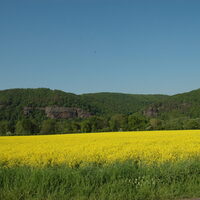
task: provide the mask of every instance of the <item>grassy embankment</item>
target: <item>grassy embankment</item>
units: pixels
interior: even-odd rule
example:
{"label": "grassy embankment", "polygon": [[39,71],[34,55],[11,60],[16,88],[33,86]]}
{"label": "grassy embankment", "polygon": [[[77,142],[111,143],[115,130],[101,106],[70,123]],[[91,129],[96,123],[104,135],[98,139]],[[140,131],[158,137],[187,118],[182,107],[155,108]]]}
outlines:
{"label": "grassy embankment", "polygon": [[26,166],[13,166],[9,168],[5,167],[0,167],[0,200],[65,200],[69,199],[96,200],[134,200],[144,200],[152,199],[156,200],[167,199],[173,199],[189,197],[196,197],[200,196],[200,159],[192,159],[190,160],[175,162],[168,162],[160,164],[154,164],[148,165],[138,162],[128,161],[120,163],[115,163],[107,165],[91,164],[80,167],[55,166],[47,166],[42,168]]}

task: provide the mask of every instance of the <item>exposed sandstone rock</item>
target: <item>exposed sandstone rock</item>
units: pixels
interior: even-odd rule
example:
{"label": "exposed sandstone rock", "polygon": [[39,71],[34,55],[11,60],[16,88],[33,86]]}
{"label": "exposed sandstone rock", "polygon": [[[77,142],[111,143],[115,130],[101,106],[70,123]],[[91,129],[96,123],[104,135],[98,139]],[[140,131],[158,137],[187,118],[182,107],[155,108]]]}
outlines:
{"label": "exposed sandstone rock", "polygon": [[143,112],[144,115],[148,117],[157,117],[160,113],[164,112],[168,112],[174,110],[178,110],[183,112],[190,108],[192,106],[188,103],[181,103],[179,104],[175,103],[177,104],[170,103],[167,103],[163,104],[155,104],[150,106],[146,109]]}
{"label": "exposed sandstone rock", "polygon": [[24,107],[23,110],[24,115],[28,115],[32,112],[33,108],[31,107]]}
{"label": "exposed sandstone rock", "polygon": [[150,107],[146,109],[143,113],[145,116],[150,117],[157,117],[159,110],[157,107],[150,106]]}
{"label": "exposed sandstone rock", "polygon": [[50,107],[35,107],[37,108],[29,107],[24,107],[23,111],[24,115],[29,115],[35,110],[39,110],[44,111],[47,117],[53,119],[64,119],[81,118],[86,118],[91,116],[91,114],[90,113],[83,110],[79,108],[60,107],[56,106],[52,107],[48,106]]}

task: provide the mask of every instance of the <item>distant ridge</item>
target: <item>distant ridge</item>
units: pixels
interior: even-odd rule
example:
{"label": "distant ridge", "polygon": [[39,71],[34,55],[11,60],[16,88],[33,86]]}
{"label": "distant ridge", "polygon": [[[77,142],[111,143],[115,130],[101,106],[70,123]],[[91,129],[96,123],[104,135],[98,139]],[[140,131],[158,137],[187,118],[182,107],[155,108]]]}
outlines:
{"label": "distant ridge", "polygon": [[182,116],[195,117],[200,117],[200,89],[194,90],[190,92],[183,93],[170,96],[168,95],[156,95],[134,94],[114,93],[110,92],[92,93],[77,95],[72,93],[68,93],[60,90],[53,90],[46,88],[42,88],[32,89],[26,88],[28,89],[9,89],[0,91],[0,120],[18,119],[23,116],[23,107],[45,107],[50,106],[74,108],[79,108],[93,115],[108,115],[110,116],[114,114],[130,114],[140,112],[150,117],[169,118],[173,118]]}

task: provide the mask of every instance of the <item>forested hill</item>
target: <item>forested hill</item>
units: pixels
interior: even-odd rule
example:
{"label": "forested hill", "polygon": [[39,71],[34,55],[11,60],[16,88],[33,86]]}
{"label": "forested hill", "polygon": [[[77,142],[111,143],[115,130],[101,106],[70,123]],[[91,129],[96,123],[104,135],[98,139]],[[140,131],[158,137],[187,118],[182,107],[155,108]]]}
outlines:
{"label": "forested hill", "polygon": [[110,93],[106,92],[108,93],[99,93],[85,94],[81,95],[82,99],[84,99],[84,101],[88,102],[91,107],[95,107],[102,114],[111,114],[109,115],[116,114],[131,114],[139,111],[145,108],[149,105],[168,99],[168,95],[146,95],[134,94],[114,93]]}
{"label": "forested hill", "polygon": [[136,112],[140,110],[153,103],[156,103],[169,97],[162,95],[136,95],[116,93],[105,93],[87,94],[79,95],[68,93],[58,90],[52,90],[44,88],[40,88],[36,89],[16,89],[4,90],[0,91],[0,120],[6,119],[7,120],[12,119],[16,119],[23,117],[24,109],[28,107],[30,111],[30,109],[50,107],[56,107],[79,108],[85,111],[91,113],[91,115],[100,115],[107,114],[105,115],[122,114],[127,114]]}
{"label": "forested hill", "polygon": [[174,95],[169,97],[158,103],[155,103],[150,106],[145,110],[148,117],[156,117],[160,118],[164,120],[170,119],[183,117],[196,118],[200,118],[200,89],[198,89],[190,92]]}
{"label": "forested hill", "polygon": [[12,89],[0,91],[0,135],[15,135],[38,134],[72,133],[87,132],[112,131],[152,130],[173,129],[200,129],[200,89],[185,93],[171,96],[163,95],[147,95],[115,93],[97,93],[77,95],[72,93],[68,93],[58,90],[54,90],[43,88],[39,88],[37,89]]}

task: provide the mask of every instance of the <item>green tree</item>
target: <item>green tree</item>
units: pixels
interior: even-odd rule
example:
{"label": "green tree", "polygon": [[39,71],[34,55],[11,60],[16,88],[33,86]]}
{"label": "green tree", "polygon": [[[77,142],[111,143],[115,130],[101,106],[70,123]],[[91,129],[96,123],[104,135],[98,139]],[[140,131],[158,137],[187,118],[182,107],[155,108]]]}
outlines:
{"label": "green tree", "polygon": [[25,119],[17,121],[16,127],[15,131],[17,135],[29,135],[36,132],[37,129],[35,124],[29,119]]}
{"label": "green tree", "polygon": [[42,123],[41,131],[39,131],[43,134],[55,134],[56,132],[56,121],[52,119],[47,119],[49,120],[44,120]]}
{"label": "green tree", "polygon": [[184,125],[184,129],[200,129],[200,119],[190,119],[186,121]]}
{"label": "green tree", "polygon": [[106,127],[108,127],[108,123],[106,119],[106,118],[94,116],[92,117],[91,117],[88,119],[87,119],[89,122],[91,128],[91,132],[96,132],[100,131]]}
{"label": "green tree", "polygon": [[163,128],[163,124],[162,120],[154,118],[153,118],[151,119],[150,120],[150,126],[151,128],[149,129],[156,130],[162,130]]}
{"label": "green tree", "polygon": [[81,132],[88,133],[86,132],[91,132],[92,128],[91,129],[91,124],[89,120],[85,120],[81,122]]}
{"label": "green tree", "polygon": [[68,133],[72,133],[73,132],[72,123],[71,121],[67,121],[65,125],[66,125],[65,128],[65,132]]}
{"label": "green tree", "polygon": [[188,119],[186,118],[179,118],[175,119],[172,119],[163,121],[163,129],[168,130],[180,130],[184,129],[185,124]]}
{"label": "green tree", "polygon": [[110,120],[109,122],[110,128],[113,131],[124,131],[128,129],[128,120],[126,115],[118,114],[114,115],[113,115]]}
{"label": "green tree", "polygon": [[80,132],[81,127],[79,123],[75,121],[74,120],[71,124],[72,131],[73,133],[77,133]]}
{"label": "green tree", "polygon": [[0,121],[0,135],[2,136],[8,134],[6,133],[10,131],[9,125],[9,122],[7,121]]}
{"label": "green tree", "polygon": [[128,119],[128,129],[131,131],[141,130],[145,130],[147,126],[148,121],[143,115],[137,114],[133,114],[129,116]]}

